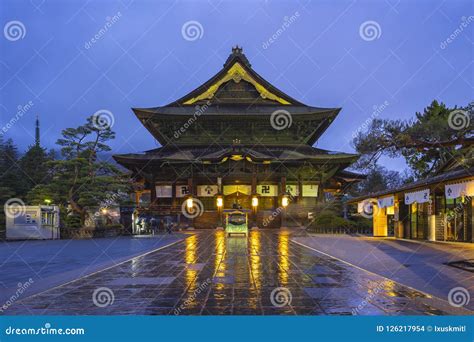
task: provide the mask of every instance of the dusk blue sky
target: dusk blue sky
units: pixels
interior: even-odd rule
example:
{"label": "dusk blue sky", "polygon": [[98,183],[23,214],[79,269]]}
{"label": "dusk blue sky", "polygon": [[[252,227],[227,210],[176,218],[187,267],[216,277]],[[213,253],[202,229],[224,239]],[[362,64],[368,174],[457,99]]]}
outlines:
{"label": "dusk blue sky", "polygon": [[[240,44],[255,70],[270,82],[291,96],[309,105],[323,107],[343,107],[340,115],[317,143],[317,147],[346,152],[353,151],[350,142],[352,135],[374,113],[374,106],[385,106],[377,117],[408,119],[436,99],[450,106],[464,106],[473,99],[473,39],[474,17],[473,2],[460,0],[442,1],[426,0],[386,1],[182,1],[106,0],[96,1],[68,0],[1,0],[0,21],[3,29],[10,21],[20,21],[25,27],[23,39],[9,40],[4,31],[0,39],[0,128],[15,117],[18,106],[23,106],[32,101],[33,105],[5,134],[6,139],[12,137],[22,151],[33,143],[35,115],[40,115],[43,146],[52,148],[62,129],[83,124],[86,117],[103,108],[114,114],[117,139],[111,144],[115,153],[137,152],[158,147],[155,141],[131,112],[130,107],[151,107],[164,105],[182,96],[207,80],[221,68],[233,45]],[[189,21],[196,21],[203,27],[201,38],[191,41],[184,39],[181,28]],[[360,33],[361,24],[373,21],[381,28],[375,38]],[[115,14],[119,19],[89,48],[85,46]],[[295,19],[267,48],[263,46],[292,15]],[[383,164],[390,168],[400,170],[404,164],[401,160],[384,159]]]}

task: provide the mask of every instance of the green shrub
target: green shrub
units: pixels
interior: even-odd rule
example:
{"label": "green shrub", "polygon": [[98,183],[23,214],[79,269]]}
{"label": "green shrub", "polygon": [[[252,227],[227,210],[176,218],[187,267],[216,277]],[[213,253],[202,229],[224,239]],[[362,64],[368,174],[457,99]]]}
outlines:
{"label": "green shrub", "polygon": [[108,229],[122,229],[124,228],[122,224],[118,223],[114,224],[110,224],[102,226],[101,228]]}
{"label": "green shrub", "polygon": [[336,215],[330,211],[324,211],[318,214],[317,214],[313,222],[310,224],[309,229],[325,228],[326,229],[350,229],[355,227],[354,222],[348,220]]}
{"label": "green shrub", "polygon": [[370,230],[373,228],[373,223],[372,219],[367,218],[360,216],[352,216],[350,219],[354,224],[357,228],[361,229]]}
{"label": "green shrub", "polygon": [[67,228],[81,228],[81,220],[80,216],[76,215],[67,215],[64,221],[66,229]]}

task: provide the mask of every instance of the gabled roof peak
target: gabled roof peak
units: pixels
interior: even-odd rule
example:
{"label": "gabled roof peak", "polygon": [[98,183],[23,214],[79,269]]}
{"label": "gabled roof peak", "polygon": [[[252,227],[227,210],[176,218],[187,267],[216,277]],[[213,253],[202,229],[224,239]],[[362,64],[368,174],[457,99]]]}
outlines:
{"label": "gabled roof peak", "polygon": [[232,47],[232,51],[231,53],[224,64],[224,68],[225,67],[232,63],[235,59],[239,59],[242,63],[249,67],[251,67],[251,65],[249,61],[243,52],[243,48],[237,45],[234,47]]}

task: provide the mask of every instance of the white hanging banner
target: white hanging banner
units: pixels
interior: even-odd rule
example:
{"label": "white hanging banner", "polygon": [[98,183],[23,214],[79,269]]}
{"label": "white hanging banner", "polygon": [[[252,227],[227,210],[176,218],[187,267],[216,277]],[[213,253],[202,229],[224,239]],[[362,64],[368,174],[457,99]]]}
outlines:
{"label": "white hanging banner", "polygon": [[277,196],[278,196],[278,186],[276,185],[257,185],[257,193],[262,196],[272,197]]}
{"label": "white hanging banner", "polygon": [[198,186],[197,187],[197,196],[200,197],[212,197],[218,194],[218,185],[200,185]]}
{"label": "white hanging banner", "polygon": [[299,192],[298,185],[293,185],[287,184],[286,187],[286,192],[293,196],[298,196],[299,194]]}
{"label": "white hanging banner", "polygon": [[418,203],[424,203],[429,202],[430,198],[430,189],[426,189],[418,191],[415,192],[405,193],[405,204],[411,204],[415,202]]}
{"label": "white hanging banner", "polygon": [[172,196],[172,186],[170,185],[160,185],[156,186],[156,197],[159,198],[171,198]]}
{"label": "white hanging banner", "polygon": [[379,209],[380,208],[390,207],[394,206],[394,196],[388,196],[390,197],[386,197],[377,199]]}
{"label": "white hanging banner", "polygon": [[189,186],[187,185],[176,185],[176,197],[178,198],[187,197],[185,196],[189,195]]}
{"label": "white hanging banner", "polygon": [[318,197],[318,185],[314,184],[303,184],[302,189],[302,196],[305,197]]}
{"label": "white hanging banner", "polygon": [[465,182],[445,185],[445,195],[447,199],[453,199],[458,198],[464,196],[474,196],[474,181],[468,181],[470,182]]}

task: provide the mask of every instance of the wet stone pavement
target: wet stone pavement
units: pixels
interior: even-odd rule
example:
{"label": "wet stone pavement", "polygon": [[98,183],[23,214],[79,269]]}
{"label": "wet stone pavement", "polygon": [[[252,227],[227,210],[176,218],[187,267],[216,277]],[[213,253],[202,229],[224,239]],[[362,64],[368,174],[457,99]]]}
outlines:
{"label": "wet stone pavement", "polygon": [[300,246],[290,240],[297,232],[270,230],[250,231],[249,237],[226,237],[224,231],[202,231],[190,236],[184,240],[164,249],[137,257],[118,265],[28,298],[16,301],[2,314],[11,315],[220,315],[387,315],[434,315],[457,314],[446,302]]}

